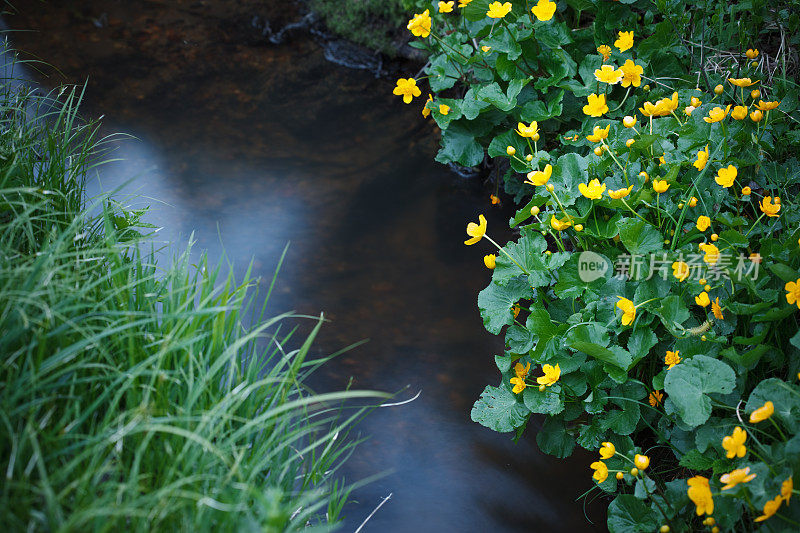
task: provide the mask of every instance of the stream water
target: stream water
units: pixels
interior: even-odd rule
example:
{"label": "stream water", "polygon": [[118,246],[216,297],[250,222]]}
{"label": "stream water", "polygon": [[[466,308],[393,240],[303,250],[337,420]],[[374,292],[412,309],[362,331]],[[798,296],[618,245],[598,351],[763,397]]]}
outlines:
{"label": "stream water", "polygon": [[255,274],[270,278],[283,248],[290,242],[286,263],[269,309],[276,314],[289,309],[330,319],[314,349],[321,355],[366,338],[372,339],[324,367],[313,382],[321,390],[341,389],[352,378],[355,387],[401,392],[398,401],[422,393],[409,405],[375,410],[359,427],[368,438],[340,471],[350,482],[386,471],[388,475],[354,492],[356,502],[345,507],[345,531],[353,531],[386,495],[393,494],[362,531],[592,531],[601,520],[600,504],[585,505],[578,497],[591,486],[588,454],[561,461],[539,453],[533,439],[538,421],[533,421],[519,444],[469,421],[470,407],[485,385],[499,380],[492,356],[502,349],[502,340],[484,332],[474,299],[491,275],[481,263],[488,246],[464,246],[466,223],[486,213],[491,234],[504,243],[510,207],[492,207],[481,179],[462,179],[433,161],[438,140],[435,126],[420,116],[421,98],[408,107],[391,94],[394,81],[332,64],[308,33],[296,32],[280,45],[270,44],[261,30],[268,19],[273,30],[301,15],[275,1],[150,1],[144,2],[101,1],[13,2],[18,13],[4,19],[12,32],[13,45],[58,68],[41,67],[32,75],[46,86],[87,82],[84,115],[103,118],[104,132],[126,132],[138,138],[118,143],[113,156],[122,160],[102,166],[91,190],[123,189],[146,196],[132,203],[153,206],[148,220],[164,228],[158,237],[166,242],[186,242],[191,233],[213,261],[226,256],[240,275],[252,260]]}

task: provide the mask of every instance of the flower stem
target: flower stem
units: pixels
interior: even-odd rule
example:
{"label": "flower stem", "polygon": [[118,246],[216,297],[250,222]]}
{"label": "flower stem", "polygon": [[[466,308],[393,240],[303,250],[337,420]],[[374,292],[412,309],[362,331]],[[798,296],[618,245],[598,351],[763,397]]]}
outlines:
{"label": "flower stem", "polygon": [[484,234],[484,237],[497,247],[499,251],[507,257],[527,275],[530,275],[530,272],[521,265],[506,251],[498,244],[486,234]]}

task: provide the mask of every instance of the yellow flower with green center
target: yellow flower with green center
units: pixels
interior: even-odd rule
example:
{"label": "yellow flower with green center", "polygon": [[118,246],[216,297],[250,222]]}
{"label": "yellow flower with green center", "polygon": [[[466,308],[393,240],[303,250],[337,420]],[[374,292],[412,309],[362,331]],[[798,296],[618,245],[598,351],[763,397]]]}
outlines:
{"label": "yellow flower with green center", "polygon": [[609,109],[606,103],[606,99],[605,94],[590,94],[587,98],[587,105],[583,106],[583,113],[589,116],[599,117],[609,111]]}
{"label": "yellow flower with green center", "polygon": [[521,137],[526,138],[533,138],[538,132],[538,125],[537,121],[531,121],[530,126],[526,126],[523,122],[519,122],[516,131]]}
{"label": "yellow flower with green center", "polygon": [[732,434],[723,438],[722,442],[722,446],[726,451],[726,457],[729,459],[733,459],[734,457],[743,458],[747,451],[745,444],[747,438],[747,434],[741,427],[737,426],[734,429]]}
{"label": "yellow flower with green center", "polygon": [[741,483],[747,483],[756,477],[756,474],[750,474],[750,467],[745,468],[732,470],[732,471],[721,476],[720,481],[725,484],[720,490],[727,490],[732,488]]}
{"label": "yellow flower with green center", "polygon": [[707,117],[703,117],[703,120],[708,123],[714,123],[722,121],[728,114],[728,113],[732,105],[728,105],[724,110],[722,107],[714,107],[709,113]]}
{"label": "yellow flower with green center", "polygon": [[549,180],[552,174],[552,167],[550,164],[546,164],[543,171],[533,171],[528,173],[526,182],[532,185],[537,186],[542,186],[546,184]]}
{"label": "yellow flower with green center", "polygon": [[617,295],[618,301],[616,305],[623,313],[621,320],[622,325],[630,325],[634,321],[636,314],[636,308],[633,302],[626,298]]}
{"label": "yellow flower with green center", "polygon": [[531,365],[530,361],[527,365],[523,367],[522,363],[516,363],[515,368],[515,377],[510,378],[510,383],[514,385],[512,392],[517,394],[523,391],[528,386],[525,380]]}
{"label": "yellow flower with green center", "polygon": [[748,87],[758,83],[758,80],[752,80],[748,77],[744,78],[738,78],[740,79],[732,78],[727,79],[731,84],[736,86],[742,88]]}
{"label": "yellow flower with green center", "polygon": [[776,108],[780,105],[781,101],[770,101],[766,102],[761,99],[755,106],[762,111],[768,111]]}
{"label": "yellow flower with green center", "polygon": [[486,232],[487,226],[487,221],[483,214],[479,214],[479,224],[475,224],[474,222],[470,222],[467,226],[466,231],[471,238],[465,241],[465,245],[472,245],[478,242],[482,239]]}
{"label": "yellow flower with green center", "polygon": [[750,423],[757,423],[766,420],[771,417],[774,413],[774,404],[770,401],[766,401],[764,405],[754,410],[751,414],[749,419]]}
{"label": "yellow flower with green center", "polygon": [[716,177],[715,178],[716,183],[725,188],[728,188],[732,186],[736,177],[737,177],[738,171],[736,167],[730,164],[727,168],[720,168]]}
{"label": "yellow flower with green center", "polygon": [[594,73],[596,80],[602,82],[613,85],[621,81],[623,76],[623,72],[611,65],[602,65],[600,69],[595,70]]}
{"label": "yellow flower with green center", "polygon": [[738,105],[733,108],[731,113],[731,117],[736,120],[743,120],[747,117],[748,113],[748,108],[745,106]]}
{"label": "yellow flower with green center", "polygon": [[791,305],[796,304],[800,309],[800,278],[798,278],[797,281],[790,281],[785,284],[785,290],[787,291],[786,298],[787,302]]}
{"label": "yellow flower with green center", "polygon": [[620,30],[618,33],[618,39],[614,42],[614,46],[618,48],[620,52],[624,52],[628,50],[633,47],[634,43],[634,31],[629,31],[625,32]]}
{"label": "yellow flower with green center", "polygon": [[538,385],[551,386],[559,380],[560,376],[560,370],[559,363],[553,366],[549,364],[546,364],[541,367],[544,375],[537,378]]}
{"label": "yellow flower with green center", "polygon": [[690,274],[690,269],[689,265],[685,262],[681,261],[677,261],[672,263],[673,276],[681,282],[688,278]]}
{"label": "yellow flower with green center", "polygon": [[699,295],[695,297],[695,300],[696,304],[702,307],[706,307],[710,305],[710,298],[707,292],[703,291]]}
{"label": "yellow flower with green center", "polygon": [[588,184],[580,183],[578,186],[579,191],[583,196],[587,198],[596,200],[601,198],[606,189],[606,185],[600,183],[599,179],[593,179]]}
{"label": "yellow flower with green center", "polygon": [[769,217],[777,217],[779,212],[781,208],[780,198],[775,196],[773,205],[773,197],[768,196],[763,198],[759,206],[762,212]]}
{"label": "yellow flower with green center", "polygon": [[643,67],[636,64],[632,59],[627,59],[623,65],[619,69],[623,74],[621,82],[621,87],[630,87],[628,86],[639,87],[641,84],[641,77],[643,73]]}
{"label": "yellow flower with green center", "polygon": [[702,171],[705,167],[709,159],[709,145],[706,145],[705,149],[697,152],[697,160],[692,164],[698,171]]}
{"label": "yellow flower with green center", "polygon": [[537,4],[530,10],[536,18],[540,21],[547,21],[551,20],[555,12],[557,7],[556,3],[549,0],[539,0]]}
{"label": "yellow flower with green center", "polygon": [[719,302],[719,297],[717,297],[714,301],[713,300],[711,305],[712,309],[712,312],[717,319],[719,320],[723,320],[724,318],[723,312]]}
{"label": "yellow flower with green center", "polygon": [[602,483],[607,479],[608,475],[608,467],[603,461],[597,461],[590,464],[590,467],[595,471],[592,477],[598,483]]}
{"label": "yellow flower with green center", "polygon": [[438,8],[440,13],[449,13],[453,11],[454,5],[454,0],[450,0],[452,1],[439,1],[438,4]]}
{"label": "yellow flower with green center", "polygon": [[428,37],[431,31],[432,21],[430,15],[430,10],[426,9],[422,14],[414,14],[413,18],[408,22],[407,29],[411,31],[412,35],[424,38]]}
{"label": "yellow flower with green center", "polygon": [[500,19],[504,18],[511,10],[512,6],[511,2],[506,2],[502,4],[498,1],[496,1],[489,4],[489,8],[486,14],[489,18]]}
{"label": "yellow flower with green center", "polygon": [[632,185],[626,188],[621,188],[617,190],[608,190],[608,195],[613,199],[621,199],[627,197],[631,192],[634,186]]}
{"label": "yellow flower with green center", "polygon": [[756,522],[760,522],[766,520],[772,516],[776,514],[781,505],[782,501],[782,497],[779,495],[773,499],[766,502],[763,507],[763,514],[753,520]]}
{"label": "yellow flower with green center", "polygon": [[603,442],[601,447],[599,451],[601,458],[605,460],[609,459],[615,455],[616,451],[614,444],[610,442]]}
{"label": "yellow flower with green center", "polygon": [[697,218],[696,227],[699,231],[703,232],[707,230],[710,225],[711,220],[708,216],[702,215]]}
{"label": "yellow flower with green center", "polygon": [[705,514],[709,515],[713,514],[714,508],[714,504],[708,478],[701,476],[695,476],[687,480],[688,487],[687,494],[690,500],[695,504],[697,517]]}
{"label": "yellow flower with green center", "polygon": [[415,78],[409,78],[405,79],[401,78],[396,82],[396,86],[393,91],[393,94],[398,95],[402,95],[404,103],[409,104],[413,98],[421,95],[421,90],[417,87]]}
{"label": "yellow flower with green center", "polygon": [[674,351],[666,351],[665,360],[665,364],[667,367],[667,369],[670,369],[681,362],[682,360],[679,354],[679,349]]}
{"label": "yellow flower with green center", "polygon": [[654,179],[653,182],[653,189],[658,193],[664,193],[669,189],[670,185],[666,180],[662,180]]}
{"label": "yellow flower with green center", "polygon": [[607,61],[610,57],[611,51],[612,51],[610,46],[603,44],[605,45],[601,45],[596,49],[599,54],[603,57],[603,62]]}
{"label": "yellow flower with green center", "polygon": [[608,138],[609,133],[610,129],[610,124],[603,128],[597,125],[593,127],[593,133],[586,137],[588,141],[595,142],[599,142],[604,139]]}
{"label": "yellow flower with green center", "polygon": [[563,219],[565,220],[560,220],[555,217],[555,215],[551,215],[550,223],[551,227],[557,231],[564,231],[572,225],[572,221],[568,218]]}

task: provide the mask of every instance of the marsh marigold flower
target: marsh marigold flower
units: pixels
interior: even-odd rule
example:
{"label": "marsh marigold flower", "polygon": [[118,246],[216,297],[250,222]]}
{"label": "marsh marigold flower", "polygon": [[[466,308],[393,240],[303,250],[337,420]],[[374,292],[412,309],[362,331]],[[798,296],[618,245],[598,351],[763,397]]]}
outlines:
{"label": "marsh marigold flower", "polygon": [[725,319],[723,314],[722,309],[719,303],[719,297],[718,297],[712,302],[711,306],[712,308],[712,312],[717,320],[721,320]]}
{"label": "marsh marigold flower", "polygon": [[759,51],[756,49],[748,49],[745,54],[748,59],[754,59],[759,55]]}
{"label": "marsh marigold flower", "polygon": [[709,159],[709,145],[706,145],[705,149],[697,152],[697,158],[693,165],[698,171],[702,171],[705,167]]}
{"label": "marsh marigold flower", "polygon": [[603,128],[598,125],[594,126],[592,134],[586,137],[588,141],[595,142],[599,142],[604,139],[608,138],[609,133],[610,129],[610,124]]}
{"label": "marsh marigold flower", "polygon": [[512,392],[516,394],[520,393],[527,387],[527,383],[525,381],[531,365],[530,361],[525,367],[520,363],[516,363],[515,368],[515,377],[510,378],[510,383],[514,385]]}
{"label": "marsh marigold flower", "polygon": [[583,113],[589,116],[599,117],[609,111],[609,109],[606,103],[606,99],[605,94],[590,94],[587,98],[587,105],[583,106]]}
{"label": "marsh marigold flower", "polygon": [[430,33],[432,21],[430,15],[430,10],[426,9],[423,13],[414,15],[412,19],[408,22],[407,28],[411,31],[412,35],[424,38],[428,37]]}
{"label": "marsh marigold flower", "polygon": [[649,467],[650,462],[650,458],[645,455],[636,454],[634,458],[634,463],[640,471],[644,470]]}
{"label": "marsh marigold flower", "polygon": [[484,256],[483,260],[485,265],[488,269],[493,270],[496,266],[496,256],[493,254],[489,254]]}
{"label": "marsh marigold flower", "polygon": [[679,355],[679,349],[674,351],[666,351],[665,362],[667,369],[670,369],[682,361],[681,357]]}
{"label": "marsh marigold flower", "polygon": [[596,49],[599,54],[603,57],[603,62],[607,61],[610,57],[612,51],[610,46],[604,44],[602,45],[601,45]]}
{"label": "marsh marigold flower", "polygon": [[774,404],[770,401],[766,401],[763,406],[757,409],[752,412],[749,419],[750,423],[757,423],[766,420],[772,416],[774,412]]}
{"label": "marsh marigold flower", "polygon": [[734,165],[730,165],[726,168],[720,168],[715,179],[716,183],[725,188],[728,188],[732,186],[736,177],[737,177],[738,171]]}
{"label": "marsh marigold flower", "polygon": [[761,121],[763,118],[763,112],[760,110],[756,109],[750,113],[750,117],[752,121],[757,123]]}
{"label": "marsh marigold flower", "polygon": [[633,188],[633,185],[629,186],[629,187],[616,190],[608,190],[608,195],[613,199],[621,199],[627,197],[631,192]]}
{"label": "marsh marigold flower", "polygon": [[516,131],[521,137],[527,138],[531,138],[535,136],[538,132],[538,123],[535,121],[531,121],[530,126],[526,126],[523,122],[519,122]]}
{"label": "marsh marigold flower", "polygon": [[605,460],[609,459],[615,455],[616,451],[614,444],[610,442],[603,442],[601,447],[599,451],[601,458]]}
{"label": "marsh marigold flower", "polygon": [[746,106],[737,105],[733,109],[731,113],[731,117],[736,120],[742,120],[746,118],[748,114],[748,110]]}
{"label": "marsh marigold flower", "polygon": [[741,193],[744,196],[748,196],[752,193],[752,189],[748,186],[746,186],[742,188]]}
{"label": "marsh marigold flower", "polygon": [[704,254],[703,261],[709,264],[715,264],[719,260],[720,254],[719,249],[713,244],[699,243],[699,249],[703,250]]}
{"label": "marsh marigold flower", "polygon": [[714,508],[714,504],[708,478],[701,476],[695,476],[687,480],[688,489],[687,494],[690,500],[695,504],[697,517],[705,514],[709,515],[713,514]]}
{"label": "marsh marigold flower", "polygon": [[479,224],[476,224],[473,222],[468,223],[466,230],[467,233],[471,238],[465,241],[465,245],[470,245],[474,244],[478,242],[482,239],[486,232],[487,226],[487,221],[483,214],[479,214]]}
{"label": "marsh marigold flower", "polygon": [[450,108],[448,105],[444,104],[440,104],[439,107],[439,113],[443,115],[445,115],[449,114],[450,110]]}
{"label": "marsh marigold flower", "polygon": [[550,386],[554,384],[559,380],[560,376],[560,369],[559,364],[554,365],[546,364],[541,367],[544,375],[537,378],[537,383],[540,385]]}
{"label": "marsh marigold flower", "polygon": [[706,231],[710,225],[711,220],[708,216],[702,215],[697,219],[696,228],[702,232]]}
{"label": "marsh marigold flower", "polygon": [[797,281],[790,281],[785,284],[785,290],[787,291],[786,298],[787,301],[790,305],[797,304],[798,308],[800,308],[800,278],[798,278]]}
{"label": "marsh marigold flower", "polygon": [[458,7],[460,8],[464,8],[470,4],[472,0],[459,0],[459,4]]}
{"label": "marsh marigold flower", "polygon": [[710,110],[708,116],[703,118],[704,121],[708,123],[713,123],[722,121],[728,114],[732,105],[728,105],[724,110],[722,107],[717,106]]}
{"label": "marsh marigold flower", "polygon": [[489,8],[486,14],[489,18],[501,19],[505,17],[512,9],[512,5],[509,1],[502,4],[498,1],[496,1],[489,4]]}
{"label": "marsh marigold flower", "polygon": [[736,469],[721,476],[720,481],[725,484],[721,490],[727,490],[734,487],[740,483],[747,483],[756,477],[756,474],[750,474],[750,467],[740,469]]}
{"label": "marsh marigold flower", "polygon": [[621,81],[623,76],[623,72],[619,69],[615,69],[613,65],[604,65],[599,69],[595,70],[594,73],[596,80],[602,82],[613,85]]}
{"label": "marsh marigold flower", "polygon": [[555,12],[557,7],[556,3],[549,0],[539,0],[537,4],[530,10],[536,18],[540,21],[547,21],[551,20]]}
{"label": "marsh marigold flower", "polygon": [[782,497],[779,495],[773,499],[766,502],[763,507],[763,514],[753,520],[756,522],[760,522],[766,520],[772,516],[776,514],[781,505],[782,501]]}
{"label": "marsh marigold flower", "polygon": [[632,128],[635,127],[636,123],[636,118],[628,115],[623,118],[623,123],[624,127],[628,128]]}
{"label": "marsh marigold flower", "polygon": [[648,398],[648,402],[652,407],[656,407],[662,404],[663,400],[663,393],[657,390],[650,392]]}
{"label": "marsh marigold flower", "polygon": [[744,444],[747,438],[747,434],[741,427],[737,426],[734,429],[732,434],[723,438],[722,443],[723,448],[727,451],[726,456],[729,460],[735,457],[742,458],[746,455],[747,450]]}
{"label": "marsh marigold flower", "polygon": [[607,466],[604,462],[600,461],[592,462],[590,466],[595,471],[592,476],[598,483],[602,483],[607,479],[608,475],[608,470]]}
{"label": "marsh marigold flower", "polygon": [[728,80],[731,84],[736,86],[742,88],[748,87],[758,83],[758,80],[752,80],[749,77],[737,79],[735,78],[729,78]]}
{"label": "marsh marigold flower", "polygon": [[555,215],[551,215],[550,224],[552,228],[558,231],[564,231],[572,225],[572,221],[568,218],[565,218],[563,221],[556,218]]}
{"label": "marsh marigold flower", "polygon": [[670,185],[666,180],[661,180],[653,179],[653,189],[658,193],[664,193],[669,189]]}
{"label": "marsh marigold flower", "polygon": [[682,261],[678,261],[672,263],[673,276],[681,282],[683,282],[690,274],[690,267],[686,262]]}
{"label": "marsh marigold flower", "polygon": [[695,300],[696,304],[702,307],[706,307],[710,305],[710,298],[707,292],[703,291],[699,295],[695,297]]}
{"label": "marsh marigold flower", "polygon": [[552,174],[552,167],[550,164],[546,164],[543,171],[533,171],[528,173],[526,182],[536,186],[542,186],[546,184],[549,180]]}
{"label": "marsh marigold flower", "polygon": [[440,13],[449,13],[453,11],[454,4],[454,0],[450,0],[452,1],[439,1],[438,4],[438,9]]}
{"label": "marsh marigold flower", "polygon": [[629,31],[625,32],[623,31],[618,31],[618,39],[614,42],[614,46],[615,46],[622,52],[626,51],[633,47],[634,43],[634,31]]}
{"label": "marsh marigold flower", "polygon": [[779,212],[781,208],[780,197],[775,197],[773,205],[773,197],[768,196],[763,198],[760,204],[760,208],[763,213],[770,217],[777,217]]}
{"label": "marsh marigold flower", "polygon": [[623,313],[621,321],[622,325],[630,325],[634,321],[636,314],[636,308],[633,302],[626,298],[617,295],[618,301],[616,305]]}
{"label": "marsh marigold flower", "polygon": [[756,105],[755,103],[756,108],[762,111],[768,111],[776,108],[780,105],[781,101],[771,101],[767,102],[760,100]]}
{"label": "marsh marigold flower", "polygon": [[688,202],[689,207],[694,207],[697,205],[698,199],[694,196],[690,198],[689,203]]}
{"label": "marsh marigold flower", "polygon": [[405,79],[401,78],[396,82],[396,86],[393,91],[393,94],[398,95],[402,95],[404,103],[409,104],[413,98],[421,95],[421,90],[417,87],[415,78],[409,78]]}
{"label": "marsh marigold flower", "polygon": [[433,102],[432,94],[429,93],[428,99],[425,104],[423,108],[421,113],[424,118],[426,118],[431,115],[431,111],[432,110],[427,107],[428,102]]}
{"label": "marsh marigold flower", "polygon": [[606,184],[601,184],[598,179],[594,179],[589,182],[589,184],[579,183],[578,188],[581,194],[585,197],[589,199],[600,199],[605,191],[606,189]]}
{"label": "marsh marigold flower", "polygon": [[788,506],[793,490],[793,479],[791,476],[782,483],[781,488],[781,496]]}

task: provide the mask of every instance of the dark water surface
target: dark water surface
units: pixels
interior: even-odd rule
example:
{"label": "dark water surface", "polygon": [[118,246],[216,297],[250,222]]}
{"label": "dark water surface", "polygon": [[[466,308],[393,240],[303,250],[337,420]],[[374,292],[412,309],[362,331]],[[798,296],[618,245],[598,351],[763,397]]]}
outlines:
{"label": "dark water surface", "polygon": [[[481,257],[491,251],[486,245],[464,246],[466,223],[485,212],[492,237],[506,240],[509,209],[491,207],[481,179],[463,180],[433,161],[437,143],[435,126],[420,117],[421,98],[408,107],[391,94],[394,81],[327,63],[320,47],[302,32],[281,46],[268,44],[260,33],[264,19],[274,28],[299,17],[295,8],[276,1],[238,1],[58,2],[14,1],[18,14],[6,18],[6,24],[20,32],[12,34],[14,45],[59,68],[35,76],[46,85],[88,81],[84,114],[103,117],[106,132],[127,132],[141,139],[122,142],[114,155],[125,160],[102,167],[95,189],[112,189],[134,177],[125,190],[146,195],[153,208],[149,221],[165,228],[158,234],[166,241],[186,242],[191,232],[214,261],[225,254],[242,273],[252,258],[256,274],[270,278],[283,247],[291,240],[286,265],[270,307],[273,314],[290,309],[331,319],[315,348],[321,355],[368,337],[371,341],[337,359],[320,372],[313,384],[328,391],[345,386],[352,376],[355,387],[401,392],[400,400],[422,393],[411,405],[376,410],[360,427],[369,437],[340,472],[352,481],[391,469],[393,473],[355,492],[357,502],[346,507],[346,530],[353,531],[385,495],[394,494],[370,521],[363,531],[592,531],[578,496],[591,485],[588,455],[578,455],[564,462],[539,453],[533,441],[535,422],[519,444],[469,421],[469,410],[485,385],[499,380],[492,356],[502,349],[502,340],[484,332],[474,299],[490,278]],[[599,505],[590,513],[597,523]]]}

